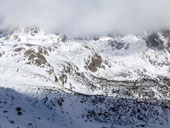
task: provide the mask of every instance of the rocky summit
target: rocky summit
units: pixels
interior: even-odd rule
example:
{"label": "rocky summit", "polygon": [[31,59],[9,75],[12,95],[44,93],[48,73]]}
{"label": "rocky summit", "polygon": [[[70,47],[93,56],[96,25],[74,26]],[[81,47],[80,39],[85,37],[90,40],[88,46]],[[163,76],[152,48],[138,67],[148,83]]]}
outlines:
{"label": "rocky summit", "polygon": [[166,30],[158,32],[149,32],[139,35],[116,35],[69,38],[64,35],[46,33],[38,27],[25,27],[20,28],[9,34],[4,34],[0,32],[0,105],[0,128],[169,128],[170,126],[170,37],[170,31]]}

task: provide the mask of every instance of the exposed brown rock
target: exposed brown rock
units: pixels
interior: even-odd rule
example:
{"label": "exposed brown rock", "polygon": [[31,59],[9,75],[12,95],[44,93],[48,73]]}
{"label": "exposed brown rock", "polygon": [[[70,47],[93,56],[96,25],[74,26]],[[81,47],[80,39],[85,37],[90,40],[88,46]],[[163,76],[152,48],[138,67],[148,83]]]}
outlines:
{"label": "exposed brown rock", "polygon": [[98,68],[100,68],[102,64],[102,60],[101,56],[100,56],[96,54],[91,58],[91,60],[89,64],[88,64],[86,68],[88,68],[90,71],[95,72],[96,72]]}

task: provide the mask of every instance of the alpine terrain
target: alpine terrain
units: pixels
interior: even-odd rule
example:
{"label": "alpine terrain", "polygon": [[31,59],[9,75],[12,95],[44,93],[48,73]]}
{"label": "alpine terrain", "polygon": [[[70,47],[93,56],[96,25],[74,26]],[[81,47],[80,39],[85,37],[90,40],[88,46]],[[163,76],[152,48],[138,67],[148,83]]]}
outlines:
{"label": "alpine terrain", "polygon": [[139,35],[121,35],[111,34],[107,36],[98,36],[70,38],[64,35],[46,33],[37,26],[19,28],[11,33],[0,32],[0,121],[0,128],[170,128],[170,31],[164,30],[157,32],[149,32]]}

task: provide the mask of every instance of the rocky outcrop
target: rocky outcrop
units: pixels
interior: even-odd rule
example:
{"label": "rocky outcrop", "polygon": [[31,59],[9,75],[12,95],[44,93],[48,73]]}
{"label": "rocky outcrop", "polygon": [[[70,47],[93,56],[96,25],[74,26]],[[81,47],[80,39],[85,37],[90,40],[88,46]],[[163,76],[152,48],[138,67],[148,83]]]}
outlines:
{"label": "rocky outcrop", "polygon": [[[146,37],[138,35],[100,37],[82,39],[73,39],[69,40],[65,35],[48,34],[44,32],[37,27],[27,27],[18,30],[7,36],[0,38],[0,95],[0,108],[4,109],[0,113],[0,127],[4,127],[4,122],[14,127],[22,126],[27,127],[49,127],[42,125],[48,123],[52,127],[61,126],[61,128],[79,128],[81,121],[81,126],[85,128],[89,127],[96,128],[102,127],[107,128],[127,127],[128,128],[136,127],[157,128],[163,127],[168,128],[170,113],[170,62],[168,48],[169,50],[169,31],[150,33]],[[27,116],[28,122],[23,121]],[[9,115],[10,111],[12,116]]]}

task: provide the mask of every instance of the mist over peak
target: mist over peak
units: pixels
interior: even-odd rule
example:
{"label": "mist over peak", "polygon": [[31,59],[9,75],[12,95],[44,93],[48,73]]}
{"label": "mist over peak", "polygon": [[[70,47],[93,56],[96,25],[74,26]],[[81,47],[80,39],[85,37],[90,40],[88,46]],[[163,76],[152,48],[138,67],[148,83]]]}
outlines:
{"label": "mist over peak", "polygon": [[10,28],[14,28],[20,26],[29,26],[36,25],[48,32],[56,32],[70,36],[95,35],[105,34],[112,33],[140,33],[144,31],[156,31],[160,29],[170,29],[170,20],[169,16],[170,12],[169,5],[170,5],[170,1],[166,0],[158,1],[160,0],[128,0],[104,0],[106,1],[98,0],[85,0],[87,1],[79,0],[52,0],[48,1],[44,0],[24,0],[20,1],[16,0],[1,0],[0,9],[0,29]]}
{"label": "mist over peak", "polygon": [[169,0],[66,0],[0,0],[0,128],[101,128],[170,128],[170,53],[170,35]]}

